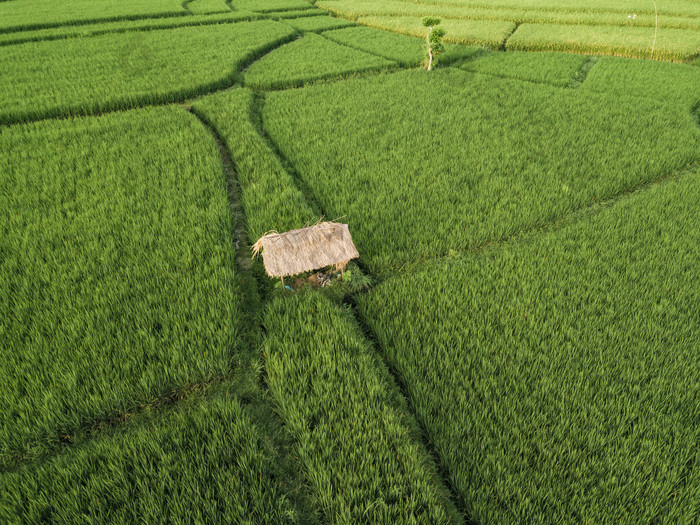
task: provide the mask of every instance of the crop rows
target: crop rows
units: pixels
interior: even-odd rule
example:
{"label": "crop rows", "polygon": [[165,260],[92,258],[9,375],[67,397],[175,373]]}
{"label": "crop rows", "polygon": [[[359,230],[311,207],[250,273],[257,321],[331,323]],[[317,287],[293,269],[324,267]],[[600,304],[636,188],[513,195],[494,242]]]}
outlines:
{"label": "crop rows", "polygon": [[507,42],[506,50],[537,51],[552,51],[611,55],[638,58],[654,58],[658,60],[684,61],[700,52],[700,29],[664,29],[658,32],[658,36],[655,40],[653,28],[647,28],[604,26],[585,26],[522,24]]}
{"label": "crop rows", "polygon": [[404,384],[419,421],[423,423],[460,501],[475,521],[486,523],[561,523],[565,522],[694,523],[700,518],[700,482],[698,478],[700,431],[700,366],[696,355],[700,336],[700,278],[695,266],[700,254],[699,212],[700,182],[697,171],[672,182],[656,186],[563,229],[483,252],[437,263],[422,271],[394,277],[360,298],[360,310]]}
{"label": "crop rows", "polygon": [[264,322],[268,335],[264,347],[269,388],[277,410],[295,441],[294,453],[301,465],[322,523],[385,524],[418,523],[448,523],[456,520],[425,451],[415,438],[400,397],[383,363],[379,361],[348,313],[344,313],[324,297],[316,294],[300,292],[291,297],[275,299],[268,307]]}
{"label": "crop rows", "polygon": [[271,524],[294,523],[298,517],[286,490],[289,480],[284,479],[279,471],[276,454],[236,397],[228,393],[229,384],[224,384],[210,396],[185,400],[164,415],[148,414],[126,425],[112,436],[99,437],[67,454],[57,456],[38,466],[27,466],[15,472],[0,475],[0,521],[10,524],[51,522],[56,523],[248,523]]}
{"label": "crop rows", "polygon": [[41,454],[62,436],[66,439],[92,421],[111,418],[176,390],[226,374],[235,358],[240,314],[235,288],[231,220],[220,160],[214,141],[195,118],[176,107],[116,113],[107,116],[9,127],[0,132],[0,254],[0,310],[1,358],[0,377],[5,392],[0,398],[0,468]]}
{"label": "crop rows", "polygon": [[558,51],[651,58],[651,48],[655,51],[653,57],[658,60],[685,61],[700,54],[700,41],[698,37],[700,8],[688,2],[663,3],[661,15],[658,19],[650,2],[629,2],[624,5],[604,6],[597,2],[578,3],[571,5],[558,2],[520,5],[516,2],[490,2],[480,5],[455,0],[418,2],[410,2],[399,0],[383,0],[379,2],[369,2],[365,0],[333,0],[317,2],[317,6],[343,17],[356,20],[362,24],[414,35],[421,32],[420,19],[425,16],[437,16],[445,18],[443,25],[447,31],[446,39],[467,44],[478,44],[498,49],[517,26],[515,33],[507,41],[508,49],[532,51]]}
{"label": "crop rows", "polygon": [[233,82],[237,70],[252,58],[293,37],[295,31],[286,25],[270,21],[179,28],[163,31],[127,33],[92,37],[88,49],[80,38],[51,42],[33,42],[5,48],[0,58],[0,69],[9,72],[0,78],[0,90],[4,95],[0,105],[0,123],[5,123],[75,114],[89,114],[116,109],[181,100],[189,96],[223,87]]}
{"label": "crop rows", "polygon": [[374,274],[387,274],[402,265],[502,239],[550,221],[573,210],[611,196],[646,181],[652,181],[700,158],[700,131],[686,106],[624,95],[564,89],[445,69],[433,72],[411,71],[269,94],[264,110],[265,130],[296,169],[328,216],[345,216],[362,256]]}
{"label": "crop rows", "polygon": [[[447,32],[444,41],[464,45],[477,45],[498,49],[515,28],[515,24],[507,21],[481,21],[450,19],[441,21],[441,25]],[[424,37],[425,31],[421,18],[388,16],[359,17],[358,22],[364,25],[381,29],[394,31],[416,37]]]}
{"label": "crop rows", "polygon": [[[383,0],[379,2],[370,2],[366,0],[322,0],[314,4],[320,7],[345,18],[356,19],[360,17],[385,15],[418,17],[431,15],[454,19],[508,21],[517,24],[525,23],[583,25],[607,25],[631,27],[655,27],[656,20],[653,10],[649,11],[575,11],[494,7],[457,6],[451,1],[444,4],[433,2],[412,3],[401,0]],[[660,28],[695,29],[700,28],[700,22],[696,16],[675,16],[663,11],[659,14],[658,22]]]}

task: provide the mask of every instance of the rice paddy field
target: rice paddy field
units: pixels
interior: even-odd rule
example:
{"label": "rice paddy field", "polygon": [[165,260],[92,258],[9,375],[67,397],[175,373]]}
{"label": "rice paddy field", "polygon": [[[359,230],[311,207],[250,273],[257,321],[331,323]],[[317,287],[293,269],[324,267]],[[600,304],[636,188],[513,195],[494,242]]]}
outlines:
{"label": "rice paddy field", "polygon": [[[0,385],[0,523],[551,524],[571,523],[700,524],[700,4],[693,0],[415,0],[156,0],[0,1]],[[285,287],[269,277],[250,247],[261,235],[309,226],[324,218],[347,223],[361,257],[327,287]],[[441,17],[445,46],[433,71],[425,71],[425,16]]]}

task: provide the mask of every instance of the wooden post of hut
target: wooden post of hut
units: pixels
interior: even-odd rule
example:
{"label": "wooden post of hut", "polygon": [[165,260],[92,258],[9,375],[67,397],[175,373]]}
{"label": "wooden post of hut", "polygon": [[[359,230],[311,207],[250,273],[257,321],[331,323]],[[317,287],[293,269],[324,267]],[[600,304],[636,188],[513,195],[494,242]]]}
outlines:
{"label": "wooden post of hut", "polygon": [[284,277],[291,276],[320,269],[332,265],[344,275],[344,269],[349,261],[360,256],[355,247],[350,234],[348,225],[330,222],[324,222],[312,226],[283,233],[272,233],[265,235],[258,240],[253,247],[253,256],[257,256],[261,249],[266,273],[271,277],[280,277],[284,287]]}

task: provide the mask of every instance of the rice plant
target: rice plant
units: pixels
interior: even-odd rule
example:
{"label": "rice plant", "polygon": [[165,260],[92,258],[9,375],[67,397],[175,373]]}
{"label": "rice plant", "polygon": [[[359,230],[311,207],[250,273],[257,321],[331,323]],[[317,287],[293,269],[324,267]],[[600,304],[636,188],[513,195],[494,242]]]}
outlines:
{"label": "rice plant", "polygon": [[227,391],[236,385],[224,384],[207,397],[195,396],[162,415],[153,412],[127,424],[112,435],[101,436],[81,447],[37,465],[24,467],[14,472],[0,475],[0,521],[7,523],[201,523],[223,524],[228,523],[296,524],[300,517],[289,496],[291,480],[285,479],[278,465],[279,457],[236,396]]}
{"label": "rice plant", "polygon": [[294,440],[294,451],[311,492],[311,496],[322,523],[387,524],[414,523],[449,523],[460,521],[437,479],[428,455],[418,441],[397,391],[385,367],[354,324],[351,314],[344,313],[320,294],[297,292],[277,298],[269,305],[264,320],[267,336],[263,349],[266,362],[267,380],[276,409]]}
{"label": "rice plant", "polygon": [[233,267],[232,224],[220,158],[213,139],[195,118],[178,108],[156,108],[111,114],[107,116],[16,126],[0,131],[0,282],[0,330],[2,334],[0,378],[5,394],[0,397],[0,469],[33,458],[70,440],[76,432],[188,387],[226,374],[236,360],[240,310]]}
{"label": "rice plant", "polygon": [[392,61],[341,45],[313,33],[275,50],[256,62],[246,71],[244,81],[247,86],[258,88],[298,87],[309,81],[332,77],[342,77],[367,70],[384,68],[394,65]]}
{"label": "rice plant", "polygon": [[240,185],[240,198],[245,213],[248,238],[252,243],[270,230],[282,232],[301,227],[316,222],[319,218],[308,205],[302,192],[296,186],[292,177],[285,169],[280,160],[261,136],[251,119],[255,97],[250,89],[236,89],[205,97],[193,103],[193,108],[213,125],[224,139],[236,165],[238,181]]}
{"label": "rice plant", "polygon": [[70,39],[52,42],[33,42],[4,48],[0,58],[0,70],[6,72],[0,79],[0,91],[4,92],[0,105],[0,124],[59,116],[94,113],[143,105],[183,100],[187,97],[230,85],[234,81],[237,70],[253,57],[293,37],[295,31],[286,25],[270,21],[178,28],[165,31],[141,32],[96,36],[89,39],[87,47],[84,39]]}
{"label": "rice plant", "polygon": [[694,523],[699,519],[700,481],[693,473],[700,465],[700,387],[700,365],[696,355],[700,344],[700,274],[695,267],[700,254],[700,180],[697,171],[631,196],[560,229],[480,253],[434,263],[420,271],[390,278],[359,299],[360,309],[392,367],[396,370],[454,488],[458,503],[469,509],[469,517],[479,523],[561,523],[565,522]]}
{"label": "rice plant", "polygon": [[[445,69],[427,75],[411,71],[269,94],[264,110],[264,124],[269,135],[296,169],[328,216],[346,216],[356,245],[373,274],[387,275],[404,265],[493,242],[549,222],[565,214],[670,173],[700,159],[700,132],[687,106],[620,93],[598,93],[583,89],[573,90]],[[628,87],[631,93],[643,88]]]}

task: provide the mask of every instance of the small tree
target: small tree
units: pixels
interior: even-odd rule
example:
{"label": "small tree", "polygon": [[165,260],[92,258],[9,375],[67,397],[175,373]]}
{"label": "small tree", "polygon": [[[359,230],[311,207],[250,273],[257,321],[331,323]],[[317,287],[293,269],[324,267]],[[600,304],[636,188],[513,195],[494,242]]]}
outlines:
{"label": "small tree", "polygon": [[431,72],[433,64],[437,64],[437,56],[445,49],[440,40],[446,33],[444,29],[435,27],[440,24],[441,18],[425,17],[422,22],[424,26],[429,28],[426,41],[427,41],[427,48],[426,57],[428,60],[427,70]]}

